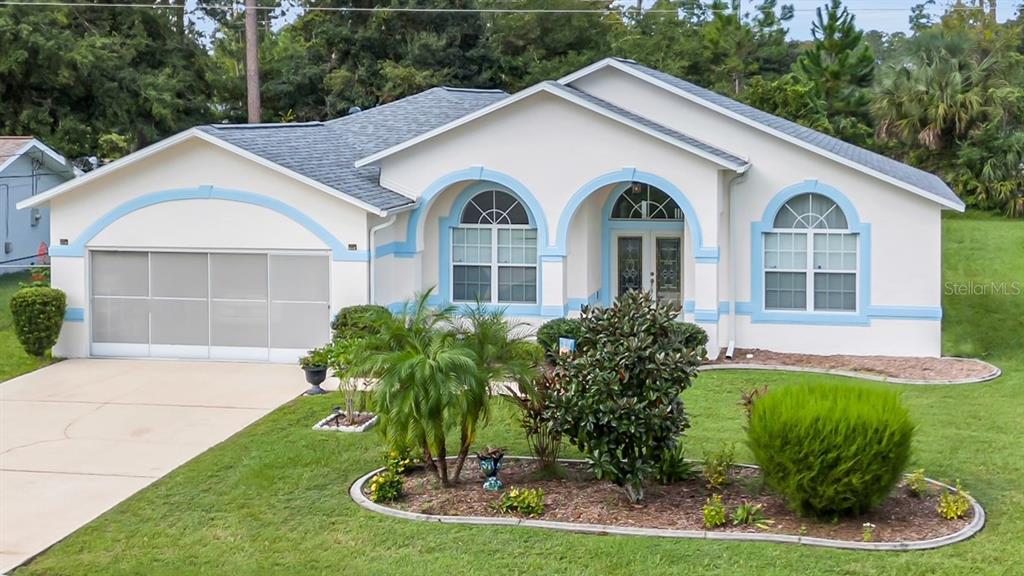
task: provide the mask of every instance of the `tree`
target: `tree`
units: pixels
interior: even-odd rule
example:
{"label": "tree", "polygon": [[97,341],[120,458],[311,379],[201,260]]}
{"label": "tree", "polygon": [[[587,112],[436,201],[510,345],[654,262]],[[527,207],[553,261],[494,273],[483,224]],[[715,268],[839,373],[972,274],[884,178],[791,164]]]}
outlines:
{"label": "tree", "polygon": [[131,151],[188,127],[209,120],[212,115],[207,78],[209,58],[193,29],[179,30],[175,10],[139,10],[96,7],[86,4],[71,6],[0,6],[0,102],[0,133],[37,134],[65,155],[71,158],[96,155],[100,138],[126,139]]}
{"label": "tree", "polygon": [[832,0],[824,9],[818,7],[812,28],[813,44],[799,56],[793,67],[795,73],[815,87],[818,99],[824,103],[827,113],[837,128],[836,132],[851,139],[852,134],[843,134],[852,131],[837,129],[846,119],[865,122],[869,119],[869,97],[867,89],[873,84],[875,61],[871,47],[864,39],[864,34],[855,24],[855,18],[842,4],[840,0]]}
{"label": "tree", "polygon": [[737,0],[714,0],[707,6],[712,15],[708,23],[700,28],[703,45],[702,55],[709,65],[709,86],[738,95],[742,92],[747,78],[762,71],[769,75],[781,73],[791,60],[785,37],[787,31],[782,25],[793,17],[793,7],[785,4],[776,15],[777,0],[765,0],[755,7],[756,16],[741,12],[741,2]]}
{"label": "tree", "polygon": [[380,422],[379,429],[391,448],[419,447],[429,470],[446,487],[450,486],[454,478],[449,472],[447,458],[447,440],[449,432],[458,427],[468,402],[466,397],[476,391],[476,364],[471,352],[458,344],[455,331],[451,327],[454,308],[431,309],[428,305],[429,292],[424,292],[414,302],[408,303],[402,313],[385,319],[379,335],[368,337],[364,343],[363,359],[352,371],[353,375],[375,378],[374,403]]}
{"label": "tree", "polygon": [[682,433],[689,425],[680,394],[690,386],[700,360],[698,351],[687,345],[687,331],[679,328],[676,319],[681,307],[672,303],[657,303],[649,293],[630,291],[607,308],[585,308],[581,317],[582,333],[576,352],[559,362],[556,374],[558,383],[550,399],[550,414],[555,430],[581,451],[599,479],[607,479],[621,487],[632,503],[643,499],[645,481],[653,476],[661,459],[674,451]]}
{"label": "tree", "polygon": [[543,360],[543,351],[535,344],[525,339],[529,333],[527,325],[506,320],[503,309],[489,310],[479,304],[466,313],[459,331],[459,344],[469,351],[476,365],[472,387],[464,392],[460,409],[460,449],[453,478],[456,482],[459,478],[465,461],[476,438],[477,433],[489,416],[489,404],[493,386],[500,382],[530,382],[540,373],[539,366]]}
{"label": "tree", "polygon": [[486,15],[484,20],[487,30],[482,50],[487,56],[487,65],[482,71],[481,79],[487,84],[514,91],[542,81],[557,78],[609,55],[615,33],[623,28],[622,19],[610,0],[524,0],[511,5],[506,0],[481,0],[481,8],[513,8],[525,10],[607,10],[608,14],[590,13],[573,14],[564,12],[496,13]]}

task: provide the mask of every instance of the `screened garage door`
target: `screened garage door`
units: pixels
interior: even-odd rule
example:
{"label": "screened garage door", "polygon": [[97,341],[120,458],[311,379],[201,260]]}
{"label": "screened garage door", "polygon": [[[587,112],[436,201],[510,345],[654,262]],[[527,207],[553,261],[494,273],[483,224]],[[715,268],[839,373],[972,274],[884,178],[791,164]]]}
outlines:
{"label": "screened garage door", "polygon": [[197,358],[291,362],[308,349],[328,342],[330,317],[329,256],[325,253],[219,253],[120,251],[90,251],[92,355],[99,356],[144,356],[170,358]]}

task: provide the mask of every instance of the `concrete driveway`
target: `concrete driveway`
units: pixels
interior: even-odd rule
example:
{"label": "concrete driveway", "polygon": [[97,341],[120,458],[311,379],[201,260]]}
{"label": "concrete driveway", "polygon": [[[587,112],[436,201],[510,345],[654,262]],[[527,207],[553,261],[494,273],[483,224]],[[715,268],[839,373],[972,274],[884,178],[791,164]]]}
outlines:
{"label": "concrete driveway", "polygon": [[75,359],[61,362],[0,384],[0,574],[9,571],[162,476],[300,394],[307,388],[300,370],[294,365],[128,360]]}

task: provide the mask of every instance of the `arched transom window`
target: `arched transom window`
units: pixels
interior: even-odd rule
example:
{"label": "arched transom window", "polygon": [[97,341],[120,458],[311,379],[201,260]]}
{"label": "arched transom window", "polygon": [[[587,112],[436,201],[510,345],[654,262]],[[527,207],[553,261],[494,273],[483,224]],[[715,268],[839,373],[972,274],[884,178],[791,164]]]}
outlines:
{"label": "arched transom window", "polygon": [[458,302],[533,303],[537,302],[537,230],[531,223],[525,206],[512,194],[499,190],[489,190],[477,194],[465,205],[459,218],[459,225],[452,229],[451,249],[452,300]]}
{"label": "arched transom window", "polygon": [[793,197],[782,206],[775,217],[772,230],[764,235],[764,301],[766,310],[857,311],[858,235],[850,232],[846,215],[834,201],[820,194],[807,193]]}
{"label": "arched transom window", "polygon": [[665,192],[649,184],[638,182],[634,182],[622,192],[612,208],[611,219],[634,220],[678,221],[683,220],[683,214],[677,203]]}

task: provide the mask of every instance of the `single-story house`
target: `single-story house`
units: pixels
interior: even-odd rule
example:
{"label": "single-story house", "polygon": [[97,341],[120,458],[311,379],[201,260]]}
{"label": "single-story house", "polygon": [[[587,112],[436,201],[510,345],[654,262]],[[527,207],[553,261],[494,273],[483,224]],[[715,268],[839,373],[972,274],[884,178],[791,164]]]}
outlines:
{"label": "single-story house", "polygon": [[683,318],[707,329],[711,356],[730,345],[790,352],[938,356],[941,330],[941,211],[964,211],[964,204],[938,177],[769,114],[633,61],[607,58],[556,81],[543,82],[517,93],[441,87],[327,122],[251,125],[210,125],[190,129],[23,202],[19,208],[51,207],[53,284],[68,293],[69,311],[55,354],[66,356],[137,356],[293,361],[303,350],[328,340],[330,317],[341,307],[370,302],[396,308],[420,291],[433,288],[432,303],[474,303],[478,298],[532,323],[576,313],[585,305],[607,305],[627,289],[647,290],[681,305]]}
{"label": "single-story house", "polygon": [[30,265],[42,263],[48,250],[50,238],[48,209],[44,206],[38,206],[26,211],[17,211],[17,204],[71,179],[80,173],[69,161],[39,140],[30,136],[0,136],[0,274],[21,270]]}

